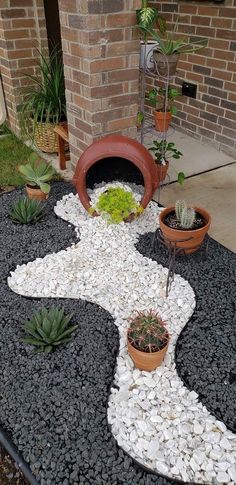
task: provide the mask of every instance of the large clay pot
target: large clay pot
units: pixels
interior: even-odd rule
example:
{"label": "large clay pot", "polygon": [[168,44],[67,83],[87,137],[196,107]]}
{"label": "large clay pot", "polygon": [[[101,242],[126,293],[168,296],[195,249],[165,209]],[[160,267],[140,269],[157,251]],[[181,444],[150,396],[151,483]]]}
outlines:
{"label": "large clay pot", "polygon": [[168,161],[164,162],[167,164],[163,165],[157,164],[157,168],[158,174],[159,183],[164,181],[167,175],[169,167],[169,163]]}
{"label": "large clay pot", "polygon": [[31,186],[27,184],[25,188],[26,188],[26,191],[28,198],[33,199],[40,200],[44,200],[48,198],[49,194],[42,192],[40,188],[36,188]]}
{"label": "large clay pot", "polygon": [[164,239],[167,244],[171,242],[176,242],[176,247],[183,249],[183,253],[188,254],[195,253],[193,252],[197,251],[203,242],[205,236],[208,232],[211,222],[211,217],[209,213],[204,209],[198,207],[194,207],[194,210],[202,216],[206,223],[202,228],[196,229],[180,230],[171,228],[164,223],[165,218],[167,217],[169,213],[175,211],[175,207],[170,207],[163,210],[160,214],[159,218],[160,226]]}
{"label": "large clay pot", "polygon": [[158,75],[165,77],[171,77],[175,75],[177,67],[178,60],[179,58],[179,54],[164,55],[156,50],[154,50],[153,53],[154,64],[156,68]]}
{"label": "large clay pot", "polygon": [[154,370],[161,365],[166,354],[169,342],[159,351],[151,353],[142,352],[138,350],[132,346],[127,337],[127,342],[128,350],[129,354],[133,361],[135,365],[135,367],[141,370],[149,371],[153,371]]}
{"label": "large clay pot", "polygon": [[[82,155],[77,164],[73,180],[75,185],[81,202],[87,211],[91,206],[90,199],[87,192],[86,179],[87,174],[90,168],[97,162],[104,159],[110,159],[113,157],[118,157],[132,162],[140,171],[143,177],[144,183],[144,194],[139,204],[144,208],[147,206],[158,186],[159,182],[156,164],[152,156],[148,150],[136,140],[120,135],[111,135],[105,137],[100,140],[95,142],[89,147],[85,151]],[[91,215],[96,216],[95,212]]]}
{"label": "large clay pot", "polygon": [[155,111],[154,113],[155,127],[156,131],[163,132],[164,132],[168,131],[169,127],[172,117],[172,113],[168,111],[166,112],[159,111]]}

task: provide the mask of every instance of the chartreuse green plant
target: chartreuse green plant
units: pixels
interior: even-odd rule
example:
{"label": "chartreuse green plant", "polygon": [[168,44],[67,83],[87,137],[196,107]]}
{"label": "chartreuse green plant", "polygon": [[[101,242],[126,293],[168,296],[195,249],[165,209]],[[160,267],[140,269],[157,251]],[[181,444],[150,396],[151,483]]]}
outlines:
{"label": "chartreuse green plant", "polygon": [[43,207],[44,207],[42,203],[36,200],[24,197],[19,200],[12,206],[9,216],[15,223],[22,224],[32,224],[37,222],[43,218],[44,214]]}
{"label": "chartreuse green plant", "polygon": [[77,326],[69,326],[69,322],[71,321],[72,315],[64,315],[64,309],[51,308],[50,311],[44,308],[33,315],[32,318],[23,325],[23,329],[26,335],[26,336],[22,338],[22,342],[32,345],[36,347],[36,352],[42,352],[47,353],[51,352],[54,348],[71,340],[72,333],[77,329]]}
{"label": "chartreuse green plant", "polygon": [[132,192],[126,190],[120,187],[111,187],[104,191],[100,196],[98,201],[96,205],[92,210],[97,212],[103,216],[107,221],[109,223],[118,224],[123,221],[127,218],[132,214],[136,217],[144,210],[135,200]]}
{"label": "chartreuse green plant", "polygon": [[39,187],[44,194],[48,194],[50,190],[50,184],[48,183],[56,174],[56,172],[52,165],[43,160],[37,161],[38,158],[36,154],[33,154],[30,158],[29,164],[21,165],[18,168],[19,172],[23,175],[27,184],[34,187]]}
{"label": "chartreuse green plant", "polygon": [[193,226],[196,216],[194,209],[190,208],[188,208],[185,201],[183,200],[177,200],[175,206],[175,211],[176,217],[180,224],[183,229],[191,229]]}
{"label": "chartreuse green plant", "polygon": [[131,345],[135,348],[140,351],[149,353],[156,352],[162,349],[167,343],[169,339],[169,335],[164,322],[161,318],[156,311],[151,309],[147,311],[141,312],[142,311],[136,312],[134,316],[128,319],[129,324],[128,333],[128,339]]}

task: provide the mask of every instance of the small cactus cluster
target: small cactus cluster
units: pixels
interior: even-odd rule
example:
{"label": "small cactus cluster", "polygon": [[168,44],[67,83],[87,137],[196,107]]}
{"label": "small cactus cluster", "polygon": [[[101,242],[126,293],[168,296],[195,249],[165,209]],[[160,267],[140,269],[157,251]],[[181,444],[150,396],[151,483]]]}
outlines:
{"label": "small cactus cluster", "polygon": [[177,218],[180,223],[181,227],[184,229],[188,229],[192,228],[193,225],[195,220],[196,214],[194,210],[195,209],[189,208],[187,207],[186,202],[182,200],[177,200],[175,206],[175,213]]}

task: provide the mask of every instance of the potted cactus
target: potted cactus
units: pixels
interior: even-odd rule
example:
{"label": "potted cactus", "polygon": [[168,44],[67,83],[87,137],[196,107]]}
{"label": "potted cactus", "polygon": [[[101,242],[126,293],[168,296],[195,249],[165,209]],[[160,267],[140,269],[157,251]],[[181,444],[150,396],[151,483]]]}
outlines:
{"label": "potted cactus", "polygon": [[152,309],[144,312],[136,312],[135,315],[128,319],[129,325],[127,336],[127,341],[128,351],[136,367],[141,370],[150,371],[154,370],[159,366],[160,366],[164,358],[168,347],[169,339],[169,335],[164,322],[163,321],[156,311]]}
{"label": "potted cactus", "polygon": [[198,250],[202,243],[209,229],[211,221],[210,214],[204,209],[197,207],[189,208],[183,200],[177,200],[175,206],[176,207],[170,207],[163,210],[160,214],[160,229],[166,242],[166,244],[175,243],[177,248],[182,249],[185,254],[189,254]]}
{"label": "potted cactus", "polygon": [[32,199],[43,200],[48,198],[50,190],[50,185],[48,182],[57,174],[54,168],[44,160],[37,161],[33,156],[27,164],[21,165],[18,168],[19,172],[23,175],[26,181],[26,191],[29,198]]}

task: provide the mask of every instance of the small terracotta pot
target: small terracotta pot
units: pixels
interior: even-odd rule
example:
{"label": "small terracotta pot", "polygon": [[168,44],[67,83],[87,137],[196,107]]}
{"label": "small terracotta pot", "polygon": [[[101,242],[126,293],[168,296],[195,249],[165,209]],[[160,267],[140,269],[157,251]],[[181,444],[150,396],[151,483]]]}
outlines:
{"label": "small terracotta pot", "polygon": [[169,167],[169,163],[168,161],[164,162],[166,163],[165,165],[161,165],[157,163],[157,168],[159,183],[164,181],[167,175]]}
{"label": "small terracotta pot", "polygon": [[40,188],[35,188],[28,185],[25,186],[28,198],[33,199],[40,200],[44,200],[48,198],[49,194],[44,194],[46,193],[42,192]]}
{"label": "small terracotta pot", "polygon": [[166,132],[168,130],[172,117],[172,113],[170,112],[155,111],[154,113],[155,127],[156,131],[162,132]]}
{"label": "small terracotta pot", "polygon": [[[178,241],[182,239],[182,242],[176,242],[176,247],[184,250],[185,254],[189,254],[193,253],[198,250],[203,242],[204,238],[208,231],[211,223],[211,217],[209,213],[204,209],[197,207],[193,207],[195,211],[199,213],[202,216],[206,223],[202,228],[196,229],[182,230],[170,228],[169,226],[164,223],[164,219],[168,216],[169,213],[175,211],[175,207],[170,207],[163,210],[160,214],[159,218],[160,226],[164,239],[166,239],[166,243]],[[191,238],[187,241],[185,240]]]}
{"label": "small terracotta pot", "polygon": [[142,352],[138,350],[132,346],[127,337],[127,345],[129,354],[133,361],[136,368],[147,371],[152,371],[154,370],[161,365],[165,356],[166,352],[168,348],[169,342],[159,351],[151,353]]}
{"label": "small terracotta pot", "polygon": [[175,54],[167,55],[166,56],[160,52],[156,50],[153,51],[154,64],[156,68],[157,73],[161,76],[167,77],[168,75],[170,76],[174,76],[176,72],[177,68],[178,58],[179,60],[179,54]]}

